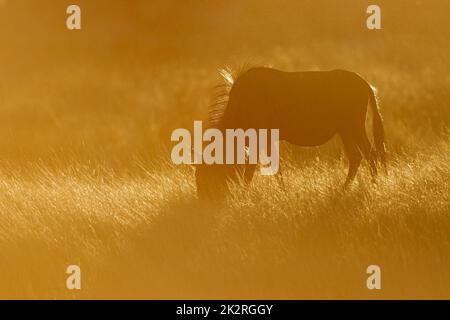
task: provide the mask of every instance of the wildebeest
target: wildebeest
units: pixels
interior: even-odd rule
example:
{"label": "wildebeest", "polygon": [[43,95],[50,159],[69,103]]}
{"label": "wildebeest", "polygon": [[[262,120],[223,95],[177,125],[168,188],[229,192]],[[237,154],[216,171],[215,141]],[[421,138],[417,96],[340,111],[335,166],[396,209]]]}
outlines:
{"label": "wildebeest", "polygon": [[[248,69],[233,80],[230,73],[225,72],[222,74],[232,88],[225,92],[219,101],[210,111],[209,122],[211,126],[221,130],[243,128],[241,129],[279,128],[280,139],[299,146],[318,146],[324,144],[337,134],[340,136],[349,162],[348,174],[345,183],[346,187],[354,179],[363,157],[369,162],[371,173],[373,177],[377,174],[377,160],[385,164],[385,149],[383,124],[379,109],[375,88],[356,73],[343,70],[295,72],[285,72],[270,68],[260,67]],[[242,175],[247,183],[251,181],[257,165],[248,164],[243,167],[224,165],[196,165],[196,183],[199,197],[214,194],[219,187],[225,186],[227,180],[234,180]],[[365,124],[368,104],[372,105],[374,148],[367,136]]]}

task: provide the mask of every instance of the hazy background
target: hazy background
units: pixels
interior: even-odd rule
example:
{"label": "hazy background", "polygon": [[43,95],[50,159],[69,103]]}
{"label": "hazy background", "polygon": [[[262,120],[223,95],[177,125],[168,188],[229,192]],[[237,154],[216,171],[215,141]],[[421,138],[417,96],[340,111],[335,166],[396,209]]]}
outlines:
{"label": "hazy background", "polygon": [[[448,164],[450,112],[450,42],[449,1],[420,1],[306,0],[172,1],[104,0],[69,1],[1,0],[0,13],[0,297],[52,298],[56,297],[215,298],[409,298],[450,297],[450,199],[450,169]],[[175,167],[168,163],[172,129],[192,126],[194,120],[204,118],[219,78],[217,70],[228,66],[235,68],[247,64],[269,65],[286,71],[347,69],[358,72],[379,88],[390,158],[390,176],[381,178],[377,186],[370,185],[367,168],[362,169],[353,189],[344,195],[339,191],[344,179],[346,161],[337,138],[321,148],[306,149],[283,146],[281,153],[288,189],[283,191],[274,179],[258,177],[250,190],[236,192],[223,207],[202,207],[196,202],[193,172],[189,167]],[[365,286],[365,268],[375,262],[383,269],[383,292],[369,292]],[[81,293],[65,290],[65,267],[78,262],[84,275]],[[76,2],[82,9],[82,31],[66,30],[66,6]],[[382,30],[371,31],[366,28],[366,6],[375,3],[382,8]]]}

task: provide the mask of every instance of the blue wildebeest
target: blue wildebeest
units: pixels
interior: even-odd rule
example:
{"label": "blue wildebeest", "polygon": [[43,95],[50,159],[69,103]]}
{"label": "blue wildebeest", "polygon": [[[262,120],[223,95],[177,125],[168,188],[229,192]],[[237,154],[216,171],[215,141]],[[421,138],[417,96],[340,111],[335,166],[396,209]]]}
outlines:
{"label": "blue wildebeest", "polygon": [[[286,72],[264,67],[250,68],[233,79],[231,72],[221,71],[229,89],[217,97],[217,102],[210,108],[209,126],[223,131],[227,129],[243,129],[278,128],[281,140],[300,146],[318,146],[324,144],[336,135],[340,135],[349,163],[348,173],[344,186],[349,185],[354,178],[363,158],[367,159],[373,178],[377,173],[377,161],[385,165],[386,155],[383,124],[374,87],[356,73],[342,70],[324,71]],[[207,165],[196,165],[196,183],[199,197],[204,197],[216,193],[219,188],[225,186],[227,180],[237,180],[240,176],[248,183],[252,180],[256,167],[255,163],[242,166],[218,165]],[[373,122],[374,148],[368,138],[365,125],[368,104],[372,107]]]}

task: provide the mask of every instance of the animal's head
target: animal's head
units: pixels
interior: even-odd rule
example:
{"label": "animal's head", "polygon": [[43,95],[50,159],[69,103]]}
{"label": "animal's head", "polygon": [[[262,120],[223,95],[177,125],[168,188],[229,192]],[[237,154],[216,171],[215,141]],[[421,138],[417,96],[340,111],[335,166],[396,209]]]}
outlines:
{"label": "animal's head", "polygon": [[202,164],[198,165],[194,165],[195,172],[195,176],[197,191],[198,198],[201,200],[210,200],[222,197],[227,190],[227,174],[224,166],[220,165],[213,165]]}
{"label": "animal's head", "polygon": [[229,190],[229,182],[238,182],[243,173],[239,172],[241,168],[233,165],[226,165],[214,164],[210,165],[204,164],[194,165],[197,191],[198,198],[201,200],[215,200],[223,198]]}

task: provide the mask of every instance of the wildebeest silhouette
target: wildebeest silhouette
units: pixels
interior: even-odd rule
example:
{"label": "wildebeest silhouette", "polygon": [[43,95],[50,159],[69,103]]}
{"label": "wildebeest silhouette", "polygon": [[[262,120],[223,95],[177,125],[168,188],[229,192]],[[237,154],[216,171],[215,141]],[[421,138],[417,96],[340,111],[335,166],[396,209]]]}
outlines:
{"label": "wildebeest silhouette", "polygon": [[[341,137],[349,163],[348,174],[344,185],[348,186],[354,178],[363,157],[369,162],[371,174],[374,178],[377,173],[377,164],[378,160],[385,166],[385,149],[383,124],[375,88],[356,73],[343,70],[294,72],[287,72],[265,67],[249,68],[234,79],[230,72],[222,71],[223,76],[230,88],[217,97],[217,102],[210,108],[209,127],[215,127],[223,132],[227,129],[264,129],[279,128],[280,139],[299,146],[318,146],[325,143],[337,134]],[[240,165],[203,165],[196,166],[196,181],[198,196],[202,198],[217,194],[218,190],[226,188],[228,180],[238,180],[241,176],[248,184],[252,179],[257,165],[252,164]],[[368,103],[372,107],[374,148],[367,136],[365,123]]]}

